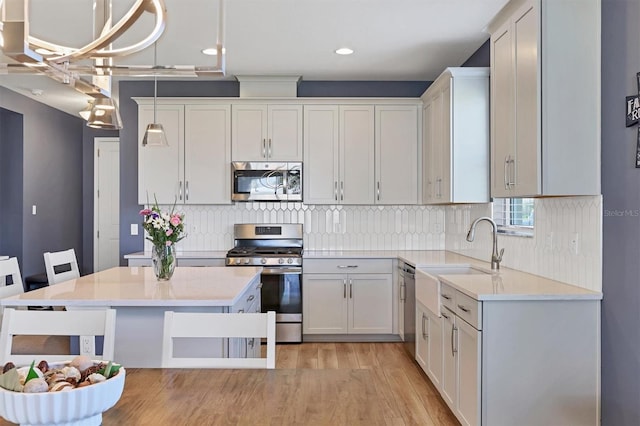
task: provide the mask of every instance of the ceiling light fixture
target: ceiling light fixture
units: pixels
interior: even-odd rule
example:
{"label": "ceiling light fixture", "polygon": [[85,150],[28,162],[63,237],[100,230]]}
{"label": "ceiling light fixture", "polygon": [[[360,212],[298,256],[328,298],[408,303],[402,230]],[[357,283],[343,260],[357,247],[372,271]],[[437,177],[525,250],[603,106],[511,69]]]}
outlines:
{"label": "ceiling light fixture", "polygon": [[[154,73],[154,92],[153,115],[153,123],[148,124],[142,141],[142,147],[167,147],[169,146],[163,126],[157,122],[157,77]],[[157,53],[156,44],[154,44],[154,69],[157,65]]]}
{"label": "ceiling light fixture", "polygon": [[93,99],[87,101],[87,106],[82,110],[77,113],[87,122],[90,116],[90,115],[93,108]]}
{"label": "ceiling light fixture", "polygon": [[111,130],[117,130],[122,129],[122,121],[115,101],[111,98],[96,98],[94,101],[93,106],[87,121],[87,126],[93,128]]}
{"label": "ceiling light fixture", "polygon": [[336,50],[335,51],[336,54],[341,55],[350,55],[354,53],[355,52],[351,49],[347,47],[343,47]]}

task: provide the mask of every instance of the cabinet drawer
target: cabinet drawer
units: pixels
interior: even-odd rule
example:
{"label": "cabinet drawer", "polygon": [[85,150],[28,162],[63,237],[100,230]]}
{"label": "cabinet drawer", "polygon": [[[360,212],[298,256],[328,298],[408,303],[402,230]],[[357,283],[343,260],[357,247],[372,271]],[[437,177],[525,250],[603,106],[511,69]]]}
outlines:
{"label": "cabinet drawer", "polygon": [[458,291],[456,293],[456,300],[455,310],[456,314],[478,330],[482,329],[481,325],[482,303]]}
{"label": "cabinet drawer", "polygon": [[358,259],[345,258],[341,259],[307,259],[303,261],[304,273],[346,273],[350,274],[369,273],[385,273],[383,274],[393,273],[393,259]]}
{"label": "cabinet drawer", "polygon": [[456,312],[456,301],[457,291],[453,288],[446,284],[441,282],[440,299],[443,306],[445,306],[451,310],[451,312]]}

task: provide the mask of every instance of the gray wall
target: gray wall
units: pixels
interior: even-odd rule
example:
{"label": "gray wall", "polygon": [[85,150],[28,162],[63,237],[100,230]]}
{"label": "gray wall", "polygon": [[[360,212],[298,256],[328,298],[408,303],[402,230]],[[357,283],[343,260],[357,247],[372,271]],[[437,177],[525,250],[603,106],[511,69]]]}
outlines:
{"label": "gray wall", "polygon": [[[133,252],[142,251],[144,244],[143,235],[129,236],[130,224],[141,223],[139,215],[140,206],[137,202],[137,142],[137,104],[130,98],[135,97],[153,96],[153,82],[126,81],[119,84],[120,109],[124,127],[120,132],[120,191],[120,245],[121,265],[126,264],[123,256]],[[298,97],[312,97],[419,97],[431,82],[344,82],[302,81],[298,87]],[[158,97],[239,97],[238,82],[226,81],[159,81],[158,86]]]}
{"label": "gray wall", "polygon": [[640,215],[640,169],[634,168],[637,127],[625,128],[625,96],[637,94],[636,72],[640,71],[640,25],[640,2],[636,0],[602,0],[602,185],[604,214],[603,221],[603,298],[602,310],[602,424],[606,426],[640,425]]}
{"label": "gray wall", "polygon": [[[23,119],[22,198],[22,225],[15,224],[22,227],[22,253],[16,255],[20,256],[23,276],[44,272],[44,263],[42,255],[45,251],[53,251],[71,248],[75,248],[80,261],[82,253],[82,120],[46,106],[0,86],[0,107],[21,115]],[[20,176],[10,176],[8,181],[3,180],[2,185],[19,184]],[[31,212],[31,205],[37,205],[37,215],[33,216]]]}

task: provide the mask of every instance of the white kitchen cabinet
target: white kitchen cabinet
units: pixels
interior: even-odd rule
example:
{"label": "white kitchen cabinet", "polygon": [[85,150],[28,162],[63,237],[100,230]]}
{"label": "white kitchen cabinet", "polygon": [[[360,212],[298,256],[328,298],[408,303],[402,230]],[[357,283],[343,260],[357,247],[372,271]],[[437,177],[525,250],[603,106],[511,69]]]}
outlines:
{"label": "white kitchen cabinet", "polygon": [[418,196],[418,172],[419,158],[418,154],[419,136],[420,110],[417,106],[409,105],[398,106],[392,105],[375,105],[375,203],[391,205],[417,204]]}
{"label": "white kitchen cabinet", "polygon": [[442,329],[441,318],[433,313],[418,300],[416,300],[416,360],[438,390],[442,387],[443,367],[443,343],[442,338],[443,334]]}
{"label": "white kitchen cabinet", "polygon": [[374,148],[374,107],[370,105],[304,105],[304,199],[306,204],[374,204],[374,183],[375,177]]}
{"label": "white kitchen cabinet", "polygon": [[386,260],[322,259],[324,260],[307,259],[305,263],[305,271],[303,275],[303,335],[330,334],[390,334],[393,330],[393,299],[392,260]]}
{"label": "white kitchen cabinet", "polygon": [[303,129],[302,105],[290,104],[233,104],[232,109],[232,161],[302,161]]}
{"label": "white kitchen cabinet", "polygon": [[[159,103],[157,107],[157,122],[163,124],[170,147],[159,148],[138,146],[138,203],[143,204],[154,203],[156,199],[159,204],[230,204],[230,164],[231,158],[230,105],[226,104],[205,105],[173,104]],[[141,103],[138,110],[138,122],[139,142],[143,137],[147,124],[153,122],[153,104]]]}
{"label": "white kitchen cabinet", "polygon": [[429,350],[428,350],[430,335],[430,319],[424,306],[420,302],[416,301],[416,346],[415,357],[416,361],[426,373],[428,370],[428,363]]}
{"label": "white kitchen cabinet", "polygon": [[513,0],[497,15],[489,26],[491,37],[491,196],[496,197],[520,197],[576,195],[595,195],[600,193],[600,31],[585,32],[584,28],[598,28],[600,24],[600,0],[581,1],[579,13],[572,2],[547,0]]}
{"label": "white kitchen cabinet", "polygon": [[423,202],[427,204],[462,203],[489,203],[489,68],[447,68],[429,87],[422,97],[424,105],[423,112]]}

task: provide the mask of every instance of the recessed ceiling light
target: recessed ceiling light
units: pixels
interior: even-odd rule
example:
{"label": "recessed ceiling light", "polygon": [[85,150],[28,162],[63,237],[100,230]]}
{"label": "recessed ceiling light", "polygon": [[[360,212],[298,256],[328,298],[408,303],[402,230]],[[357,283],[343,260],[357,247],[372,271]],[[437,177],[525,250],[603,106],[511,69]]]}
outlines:
{"label": "recessed ceiling light", "polygon": [[[203,49],[201,52],[206,55],[213,56],[217,55],[217,48],[205,48],[207,49]],[[222,51],[223,54],[227,53],[226,52],[226,50],[223,46]]]}
{"label": "recessed ceiling light", "polygon": [[343,55],[349,55],[354,53],[355,52],[351,49],[347,47],[343,47],[336,50],[335,51],[336,54]]}

